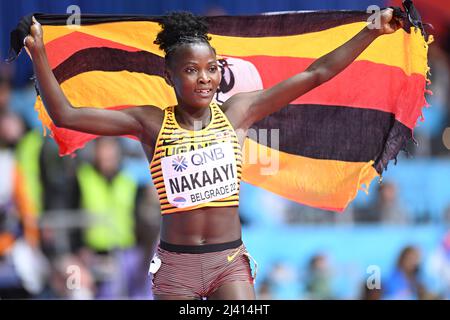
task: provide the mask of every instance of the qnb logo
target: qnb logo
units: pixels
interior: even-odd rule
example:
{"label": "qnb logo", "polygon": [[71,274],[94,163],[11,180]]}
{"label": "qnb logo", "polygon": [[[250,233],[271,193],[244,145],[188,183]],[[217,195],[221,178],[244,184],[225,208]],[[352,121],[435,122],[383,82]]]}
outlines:
{"label": "qnb logo", "polygon": [[185,157],[183,156],[177,156],[176,158],[172,160],[172,165],[175,171],[180,172],[184,171],[187,167],[187,162]]}

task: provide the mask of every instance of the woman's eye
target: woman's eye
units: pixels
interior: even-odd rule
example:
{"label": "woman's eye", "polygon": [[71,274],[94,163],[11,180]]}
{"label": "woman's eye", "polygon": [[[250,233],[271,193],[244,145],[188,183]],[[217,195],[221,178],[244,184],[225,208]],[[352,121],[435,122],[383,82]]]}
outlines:
{"label": "woman's eye", "polygon": [[212,67],[211,66],[209,70],[211,71],[209,72],[216,72],[217,70],[217,66],[213,66]]}
{"label": "woman's eye", "polygon": [[188,68],[185,70],[188,74],[189,73],[195,72],[195,69],[193,68]]}

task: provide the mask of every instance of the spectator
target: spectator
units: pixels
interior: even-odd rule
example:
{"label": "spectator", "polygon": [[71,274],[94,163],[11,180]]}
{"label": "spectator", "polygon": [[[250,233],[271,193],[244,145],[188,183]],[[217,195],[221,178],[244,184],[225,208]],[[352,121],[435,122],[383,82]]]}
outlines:
{"label": "spectator", "polygon": [[445,51],[440,47],[436,45],[432,45],[429,49],[429,64],[431,72],[429,76],[431,82],[427,87],[433,94],[427,94],[426,98],[428,103],[431,107],[422,109],[423,119],[418,120],[414,133],[414,137],[421,148],[411,148],[411,152],[416,156],[422,156],[429,157],[435,155],[445,155],[446,151],[442,143],[442,133],[446,126],[446,119],[448,118],[450,101],[450,97],[448,93],[450,88],[450,75],[448,57]]}
{"label": "spectator", "polygon": [[379,300],[382,298],[383,292],[382,294],[382,289],[374,288],[369,288],[366,281],[365,280],[363,284],[361,287],[361,294],[359,299],[362,300]]}
{"label": "spectator", "polygon": [[366,279],[361,286],[360,295],[359,300],[380,300],[383,296],[383,289],[381,285],[378,287],[374,285],[370,285],[369,281]]}
{"label": "spectator", "polygon": [[122,251],[132,248],[135,244],[135,219],[134,215],[137,192],[137,184],[121,171],[121,150],[116,138],[102,137],[95,140],[94,157],[93,165],[85,163],[79,169],[77,174],[79,183],[82,208],[87,211],[91,223],[84,231],[83,239],[86,245],[96,253],[94,276],[98,276],[99,282],[98,298],[112,298],[123,294],[120,275],[118,271],[120,255],[126,254]]}
{"label": "spectator", "polygon": [[136,247],[125,251],[119,255],[120,259],[120,272],[124,278],[121,291],[124,295],[132,299],[152,299],[151,284],[151,278],[147,275],[150,262],[156,247],[159,238],[160,226],[160,209],[158,195],[154,186],[148,186],[140,189],[138,193],[138,197],[136,213]]}
{"label": "spectator", "polygon": [[333,299],[334,297],[331,286],[331,275],[328,261],[327,257],[323,254],[318,254],[313,256],[310,260],[308,268],[308,273],[306,277],[305,286],[306,298],[316,300],[324,300]]}
{"label": "spectator", "polygon": [[273,291],[271,283],[269,278],[267,277],[263,279],[259,287],[256,295],[258,300],[272,300],[274,299],[272,291]]}
{"label": "spectator", "polygon": [[411,300],[416,300],[429,299],[430,295],[427,291],[420,278],[420,261],[421,261],[419,249],[413,246],[406,246],[401,252],[398,259],[397,264],[394,270],[387,280],[385,285],[383,298],[388,299]]}
{"label": "spectator", "polygon": [[[30,201],[29,195],[24,187],[25,177],[16,159],[14,149],[24,132],[24,125],[21,119],[7,109],[8,102],[3,97],[9,97],[8,88],[0,83],[0,99],[2,111],[0,115],[0,233],[0,298],[24,298],[39,293],[42,287],[40,267],[42,259],[38,250],[39,242],[39,235],[35,209]],[[32,262],[40,265],[33,266]]]}
{"label": "spectator", "polygon": [[297,276],[296,270],[293,267],[281,259],[274,264],[270,273],[270,279],[271,291],[274,299],[281,299],[285,300],[290,299],[298,299],[298,292],[296,284]]}
{"label": "spectator", "polygon": [[12,78],[10,70],[7,66],[8,65],[2,64],[0,61],[0,116],[5,113],[10,112],[9,105],[10,101],[11,93]]}
{"label": "spectator", "polygon": [[387,224],[406,224],[410,222],[408,213],[398,200],[397,193],[397,188],[395,184],[391,182],[384,182],[379,185],[377,197],[374,204],[370,207],[366,209],[361,209],[355,214],[357,222],[381,222]]}
{"label": "spectator", "polygon": [[450,300],[450,231],[447,232],[440,243],[436,249],[432,251],[429,257],[426,262],[425,267],[425,273],[429,284],[431,289],[436,296],[442,299]]}
{"label": "spectator", "polygon": [[[47,222],[51,221],[55,221],[55,216],[63,223],[58,231],[51,227],[46,223],[42,233],[44,252],[50,257],[77,251],[83,246],[82,233],[80,229],[83,225],[83,217],[80,213],[80,191],[77,176],[77,168],[80,162],[79,158],[64,157],[60,157],[58,153],[58,148],[55,142],[49,137],[43,138],[37,130],[31,130],[22,140],[18,151],[28,175],[34,184],[29,187],[40,193],[40,198],[36,199],[43,213],[42,220]],[[61,237],[65,237],[68,240],[61,244]]]}

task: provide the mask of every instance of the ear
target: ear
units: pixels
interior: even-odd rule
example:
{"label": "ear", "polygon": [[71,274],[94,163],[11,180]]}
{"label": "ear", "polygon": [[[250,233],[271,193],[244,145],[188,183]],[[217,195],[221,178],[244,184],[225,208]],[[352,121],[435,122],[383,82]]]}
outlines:
{"label": "ear", "polygon": [[219,77],[220,81],[219,79],[219,85],[222,81],[222,80],[224,73],[223,67],[219,64]]}
{"label": "ear", "polygon": [[164,77],[165,81],[169,86],[174,87],[174,86],[170,72],[166,68],[164,72]]}

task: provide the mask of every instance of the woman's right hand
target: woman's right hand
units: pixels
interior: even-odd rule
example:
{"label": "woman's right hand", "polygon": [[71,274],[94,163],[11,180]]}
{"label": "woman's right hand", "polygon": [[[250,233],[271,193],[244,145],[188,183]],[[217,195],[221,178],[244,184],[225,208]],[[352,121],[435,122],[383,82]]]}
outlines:
{"label": "woman's right hand", "polygon": [[25,48],[29,51],[31,55],[33,55],[39,52],[44,50],[43,33],[42,27],[40,23],[33,17],[32,18],[32,24],[30,28],[30,34],[24,38],[24,44]]}

